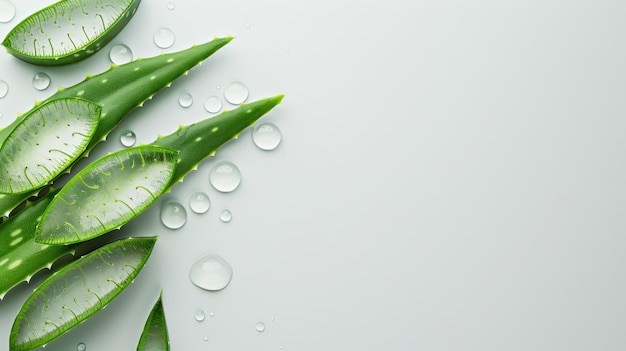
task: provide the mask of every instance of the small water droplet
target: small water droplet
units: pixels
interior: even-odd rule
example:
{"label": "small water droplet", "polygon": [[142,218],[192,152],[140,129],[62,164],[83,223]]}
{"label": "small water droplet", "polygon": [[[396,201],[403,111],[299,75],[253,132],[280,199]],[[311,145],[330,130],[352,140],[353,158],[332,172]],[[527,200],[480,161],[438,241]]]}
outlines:
{"label": "small water droplet", "polygon": [[210,172],[209,177],[210,182],[215,189],[221,192],[231,192],[235,190],[239,185],[241,181],[241,175],[240,171],[236,165],[229,161],[218,161],[213,167]]}
{"label": "small water droplet", "polygon": [[153,38],[154,42],[159,48],[163,48],[163,49],[171,47],[174,44],[175,40],[175,36],[173,32],[169,29],[167,28],[159,28],[154,34]]}
{"label": "small water droplet", "polygon": [[0,98],[3,98],[8,94],[9,86],[7,82],[3,80],[0,80]]}
{"label": "small water droplet", "polygon": [[186,222],[187,218],[187,214],[185,208],[180,204],[176,202],[168,202],[162,206],[160,215],[162,223],[169,229],[178,229],[182,227]]}
{"label": "small water droplet", "polygon": [[272,322],[275,321],[275,317],[271,317],[271,320]]}
{"label": "small water droplet", "polygon": [[206,341],[208,341],[210,339],[206,336],[204,336],[203,340]]}
{"label": "small water droplet", "polygon": [[173,1],[169,1],[167,4],[167,8],[170,10],[174,10],[175,8],[175,3]]}
{"label": "small water droplet", "polygon": [[[224,289],[229,283],[232,278],[233,272],[231,265],[228,262],[218,255],[214,254],[209,254],[204,256],[194,263],[191,268],[189,274],[190,279],[193,284],[203,289],[211,291],[216,291]],[[209,316],[213,316],[211,312]]]}
{"label": "small water droplet", "polygon": [[110,61],[114,64],[120,65],[133,61],[133,54],[131,49],[127,46],[123,44],[117,44],[110,49],[109,54]]}
{"label": "small water droplet", "polygon": [[180,106],[186,108],[190,107],[193,103],[193,98],[191,94],[187,93],[184,93],[180,95],[178,101]]}
{"label": "small water droplet", "polygon": [[14,18],[16,14],[16,10],[15,6],[11,1],[7,0],[0,0],[0,23],[8,23]]}
{"label": "small water droplet", "polygon": [[222,86],[218,85],[217,84],[216,89],[221,89],[221,87]]}
{"label": "small water droplet", "polygon": [[232,219],[232,213],[230,210],[226,209],[225,209],[221,211],[220,216],[220,220],[225,223],[227,223],[231,221]]}
{"label": "small water droplet", "polygon": [[196,321],[200,322],[204,321],[205,317],[205,312],[203,310],[199,309],[194,313],[194,317]]}
{"label": "small water droplet", "polygon": [[82,343],[77,344],[76,350],[79,351],[86,351],[87,347],[86,349],[86,344],[81,342]]}
{"label": "small water droplet", "polygon": [[212,310],[210,313],[209,311],[209,316],[212,317],[216,316],[215,315],[215,314]]}
{"label": "small water droplet", "polygon": [[265,329],[265,324],[262,322],[258,322],[255,327],[258,332],[263,332]]}
{"label": "small water droplet", "polygon": [[249,93],[247,86],[241,82],[232,82],[227,87],[224,92],[224,96],[226,100],[230,103],[234,105],[238,105],[246,101],[248,97]]}
{"label": "small water droplet", "polygon": [[209,210],[211,204],[210,199],[206,193],[200,192],[195,192],[191,197],[189,201],[189,206],[193,212],[200,214],[205,213]]}
{"label": "small water droplet", "polygon": [[217,96],[211,96],[206,99],[204,106],[205,110],[211,113],[215,113],[219,112],[222,108],[222,103],[221,99]]}
{"label": "small water droplet", "polygon": [[248,30],[251,26],[251,24],[250,23],[246,23],[245,26]]}
{"label": "small water droplet", "polygon": [[41,91],[47,89],[51,83],[51,79],[49,75],[43,72],[37,72],[33,77],[32,81],[33,87],[37,90]]}
{"label": "small water droplet", "polygon": [[253,141],[256,146],[263,150],[274,150],[280,143],[282,139],[281,133],[278,127],[271,123],[263,123],[254,127],[252,135]]}
{"label": "small water droplet", "polygon": [[126,130],[121,133],[120,137],[120,141],[122,145],[126,147],[130,147],[134,145],[136,142],[136,135],[133,131],[129,130]]}

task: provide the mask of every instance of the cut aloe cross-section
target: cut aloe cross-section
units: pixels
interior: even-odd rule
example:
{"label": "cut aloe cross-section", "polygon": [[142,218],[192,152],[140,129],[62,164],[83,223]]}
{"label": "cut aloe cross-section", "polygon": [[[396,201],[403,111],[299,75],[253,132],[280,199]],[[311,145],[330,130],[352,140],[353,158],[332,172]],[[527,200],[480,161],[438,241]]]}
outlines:
{"label": "cut aloe cross-section", "polygon": [[16,194],[34,191],[42,187],[58,176],[74,162],[85,150],[89,144],[97,128],[100,118],[101,107],[91,102],[75,98],[51,100],[40,106],[25,116],[11,132],[0,148],[0,193],[9,194]]}
{"label": "cut aloe cross-section", "polygon": [[89,165],[67,183],[55,197],[44,213],[40,224],[37,228],[37,241],[48,244],[65,244],[84,241],[119,227],[126,223],[149,207],[169,186],[177,164],[177,151],[157,146],[144,145],[139,147],[121,150],[111,154]]}
{"label": "cut aloe cross-section", "polygon": [[61,65],[81,61],[100,49],[116,36],[131,19],[140,4],[140,0],[63,0],[32,14],[13,28],[2,43],[10,53],[24,61],[40,65]]}

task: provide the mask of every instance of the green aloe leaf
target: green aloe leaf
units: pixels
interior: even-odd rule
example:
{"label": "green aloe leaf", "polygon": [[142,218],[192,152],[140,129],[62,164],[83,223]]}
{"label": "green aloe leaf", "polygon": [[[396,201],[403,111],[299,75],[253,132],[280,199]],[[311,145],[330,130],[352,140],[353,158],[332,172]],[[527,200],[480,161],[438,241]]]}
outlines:
{"label": "green aloe leaf", "polygon": [[30,15],[11,30],[2,43],[12,55],[26,62],[41,65],[61,65],[81,61],[99,50],[111,40],[125,27],[137,10],[141,0],[63,0]]}
{"label": "green aloe leaf", "polygon": [[[82,82],[67,88],[60,88],[58,92],[45,101],[63,98],[81,98],[92,102],[102,107],[98,127],[83,155],[85,155],[108,135],[128,113],[140,106],[157,92],[168,86],[176,79],[214,53],[232,40],[232,36],[224,38],[216,38],[212,41],[177,52],[134,61],[120,66],[113,66],[105,72],[94,76],[89,76]],[[0,194],[0,216],[6,217],[19,205],[27,199],[30,194]],[[17,119],[8,126],[0,131],[0,145],[14,129],[26,115]]]}
{"label": "green aloe leaf", "polygon": [[95,132],[99,123],[101,107],[86,100],[74,98],[66,98],[50,101],[40,105],[25,116],[11,132],[0,148],[0,193],[12,193],[16,194],[34,191],[44,186],[57,177],[67,168],[84,152]]}
{"label": "green aloe leaf", "polygon": [[[48,206],[37,228],[36,242],[50,244],[69,244],[91,239],[106,233],[123,225],[150,206],[161,194],[175,183],[182,180],[187,173],[196,168],[203,159],[214,154],[221,145],[238,136],[240,132],[252,124],[282,101],[283,94],[239,106],[235,109],[191,125],[179,128],[175,133],[158,139],[150,146],[169,149],[177,151],[176,167],[166,168],[173,173],[168,184],[162,183],[164,169],[160,167],[149,167],[149,164],[158,160],[146,159],[146,167],[137,166],[132,178],[127,177],[128,171],[121,167],[111,167],[101,172],[104,164],[109,164],[111,159],[115,159],[120,152],[141,152],[147,145],[123,150],[96,161],[75,175]],[[146,182],[156,182],[164,186],[160,192],[152,189],[148,191],[137,187],[134,181],[142,179]],[[117,198],[133,198],[117,204]],[[106,172],[106,177],[91,174]],[[122,190],[118,190],[123,184],[127,184]],[[91,180],[96,177],[100,177],[98,181]]]}
{"label": "green aloe leaf", "polygon": [[170,350],[168,333],[164,311],[162,303],[162,296],[159,297],[147,319],[137,347],[137,351],[168,351]]}
{"label": "green aloe leaf", "polygon": [[147,145],[124,149],[106,156],[84,168],[63,187],[51,202],[44,214],[36,233],[38,242],[49,244],[66,244],[84,241],[105,233],[126,223],[150,206],[168,187],[173,176],[177,160],[177,152],[166,148]]}
{"label": "green aloe leaf", "polygon": [[102,309],[124,290],[136,277],[147,261],[156,242],[156,237],[149,238],[131,238],[120,240],[104,246],[67,265],[45,280],[28,298],[20,310],[14,322],[10,335],[10,350],[15,351],[29,350],[45,345]]}
{"label": "green aloe leaf", "polygon": [[20,215],[6,219],[0,226],[0,299],[4,298],[6,293],[21,282],[29,281],[34,274],[46,268],[51,268],[52,264],[60,258],[75,252],[76,245],[61,245],[55,246],[37,243],[35,241],[35,232],[36,226],[43,212],[53,198],[54,190],[48,195],[24,209]]}

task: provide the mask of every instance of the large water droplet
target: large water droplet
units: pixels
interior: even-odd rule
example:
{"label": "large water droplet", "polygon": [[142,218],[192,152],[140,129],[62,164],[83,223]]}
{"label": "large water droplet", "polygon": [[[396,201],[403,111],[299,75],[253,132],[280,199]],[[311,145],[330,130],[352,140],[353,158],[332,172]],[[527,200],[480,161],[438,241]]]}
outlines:
{"label": "large water droplet", "polygon": [[3,80],[0,80],[0,98],[3,98],[8,94],[9,86],[7,82]]}
{"label": "large water droplet", "polygon": [[15,17],[16,13],[16,9],[14,5],[11,1],[7,0],[0,0],[0,23],[7,23],[9,22]]}
{"label": "large water droplet", "polygon": [[33,77],[32,81],[33,87],[37,90],[41,91],[47,89],[51,83],[51,79],[49,75],[43,72],[37,72]]}
{"label": "large water droplet", "polygon": [[159,48],[163,48],[163,49],[171,47],[174,44],[175,40],[175,36],[173,32],[169,29],[167,28],[159,28],[154,34],[153,38],[154,42]]}
{"label": "large water droplet", "polygon": [[130,48],[123,44],[117,44],[110,49],[109,54],[110,61],[115,64],[119,65],[127,63],[133,61],[133,54]]}
{"label": "large water droplet", "polygon": [[174,10],[175,8],[175,3],[173,1],[169,1],[167,4],[167,8],[170,10]]}
{"label": "large water droplet", "polygon": [[218,255],[214,254],[208,254],[197,261],[192,265],[189,274],[190,279],[193,284],[205,290],[216,291],[224,289],[229,283],[232,277],[233,273],[232,267],[228,262]]}
{"label": "large water droplet", "polygon": [[262,322],[258,322],[255,327],[255,329],[259,332],[263,332],[265,329],[265,324]]}
{"label": "large water droplet", "polygon": [[191,197],[189,201],[189,206],[193,212],[200,214],[205,213],[209,210],[211,204],[210,199],[206,193],[200,192],[195,192]]}
{"label": "large water droplet", "polygon": [[136,142],[136,135],[133,131],[129,130],[126,130],[121,133],[120,137],[120,141],[122,145],[126,147],[130,147],[134,145]]}
{"label": "large water droplet", "polygon": [[169,229],[178,229],[182,227],[186,222],[187,218],[187,214],[185,208],[180,204],[176,202],[168,202],[162,206],[160,215],[162,223]]}
{"label": "large water droplet", "polygon": [[252,135],[253,141],[257,147],[263,150],[274,150],[280,143],[282,139],[281,133],[278,127],[271,123],[265,123],[255,126]]}
{"label": "large water droplet", "polygon": [[82,343],[77,344],[76,350],[79,351],[86,351],[87,347],[86,349],[86,344],[81,342]]}
{"label": "large water droplet", "polygon": [[240,171],[236,165],[229,161],[218,161],[213,167],[210,172],[209,177],[210,182],[215,189],[221,192],[231,192],[235,190],[239,185],[241,181],[241,175]]}
{"label": "large water droplet", "polygon": [[215,113],[219,112],[222,108],[222,103],[221,99],[217,96],[211,96],[206,99],[204,106],[205,110],[211,113]]}
{"label": "large water droplet", "polygon": [[193,103],[193,98],[191,94],[187,93],[184,93],[180,95],[178,101],[180,106],[186,108],[190,107]]}
{"label": "large water droplet", "polygon": [[194,313],[194,317],[196,321],[200,322],[204,321],[205,317],[205,312],[203,310],[199,309]]}
{"label": "large water droplet", "polygon": [[248,97],[249,92],[247,86],[240,82],[231,82],[226,88],[224,92],[224,96],[226,100],[230,103],[234,105],[238,105],[246,101]]}

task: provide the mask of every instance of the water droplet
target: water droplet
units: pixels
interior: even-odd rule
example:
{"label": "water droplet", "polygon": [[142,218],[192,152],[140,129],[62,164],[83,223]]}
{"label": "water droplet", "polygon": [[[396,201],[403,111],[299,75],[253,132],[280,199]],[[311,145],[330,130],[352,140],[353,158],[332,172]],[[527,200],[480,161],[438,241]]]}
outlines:
{"label": "water droplet", "polygon": [[51,83],[51,79],[49,75],[43,72],[37,72],[33,77],[32,81],[33,87],[37,90],[41,91],[47,89]]}
{"label": "water droplet", "polygon": [[126,130],[121,133],[120,137],[120,141],[122,145],[126,147],[130,147],[134,145],[136,142],[136,135],[133,131],[129,130]]}
{"label": "water droplet", "polygon": [[9,22],[15,17],[16,11],[15,5],[10,1],[8,0],[0,0],[0,23],[7,23]]}
{"label": "water droplet", "polygon": [[193,212],[200,214],[205,213],[209,210],[211,204],[210,199],[206,193],[200,192],[195,192],[191,197],[189,201],[189,206]]}
{"label": "water droplet", "polygon": [[174,10],[175,8],[175,3],[173,1],[169,1],[167,4],[167,8],[170,10]]}
{"label": "water droplet", "polygon": [[76,350],[79,351],[86,351],[87,347],[86,349],[86,344],[81,342],[82,343],[77,344],[77,346]]}
{"label": "water droplet", "polygon": [[255,327],[258,332],[263,332],[265,329],[265,324],[262,322],[258,322]]}
{"label": "water droplet", "polygon": [[7,82],[3,80],[0,80],[0,98],[3,98],[8,94],[9,86]]}
{"label": "water droplet", "polygon": [[241,175],[240,171],[236,165],[229,161],[218,161],[213,167],[210,172],[209,177],[210,182],[215,189],[221,192],[231,192],[235,190],[239,185],[241,181]]}
{"label": "water droplet", "polygon": [[215,315],[215,314],[212,310],[210,313],[209,311],[209,316],[212,317],[216,316]]}
{"label": "water droplet", "polygon": [[252,135],[253,141],[257,147],[263,150],[274,150],[280,143],[282,138],[281,133],[278,127],[271,123],[265,123],[255,126]]}
{"label": "water droplet", "polygon": [[184,93],[180,95],[178,101],[180,106],[186,108],[190,107],[193,103],[193,96],[188,93]]}
{"label": "water droplet", "polygon": [[169,29],[167,28],[159,28],[154,34],[153,38],[154,42],[159,48],[163,48],[163,49],[171,47],[174,44],[175,40],[175,36],[173,32]]}
{"label": "water droplet", "polygon": [[117,44],[110,49],[109,54],[110,61],[114,64],[120,65],[133,61],[133,54],[130,48],[123,44]]}
{"label": "water droplet", "polygon": [[231,82],[225,90],[224,95],[225,99],[230,103],[234,105],[238,105],[246,101],[248,97],[249,92],[247,86],[240,82]]}
{"label": "water droplet", "polygon": [[246,23],[245,26],[248,30],[251,26],[251,24],[250,23]]}
{"label": "water droplet", "polygon": [[232,213],[230,210],[226,209],[225,209],[221,211],[220,216],[220,220],[225,223],[227,223],[231,221],[232,219]]}
{"label": "water droplet", "polygon": [[216,89],[221,89],[221,87],[222,86],[218,85],[217,84]]}
{"label": "water droplet", "polygon": [[221,99],[217,96],[211,96],[206,99],[204,106],[205,110],[211,113],[215,113],[219,112],[222,108],[222,103]]}
{"label": "water droplet", "polygon": [[229,283],[232,278],[233,272],[231,265],[228,262],[218,255],[214,254],[209,254],[204,256],[194,263],[191,268],[189,274],[190,279],[193,284],[203,289],[211,291],[216,291],[224,289]]}
{"label": "water droplet", "polygon": [[204,321],[205,317],[205,313],[204,311],[199,309],[195,312],[194,317],[196,321],[200,322]]}
{"label": "water droplet", "polygon": [[284,349],[284,346],[280,346],[279,349],[282,349],[280,350]]}
{"label": "water droplet", "polygon": [[162,223],[169,229],[178,229],[182,227],[186,222],[187,218],[187,214],[185,208],[180,204],[176,202],[168,202],[162,206],[160,215]]}
{"label": "water droplet", "polygon": [[204,336],[203,340],[206,341],[208,341],[210,339],[206,336]]}

